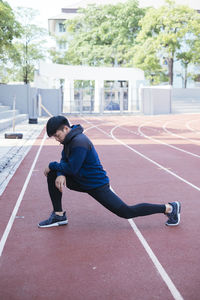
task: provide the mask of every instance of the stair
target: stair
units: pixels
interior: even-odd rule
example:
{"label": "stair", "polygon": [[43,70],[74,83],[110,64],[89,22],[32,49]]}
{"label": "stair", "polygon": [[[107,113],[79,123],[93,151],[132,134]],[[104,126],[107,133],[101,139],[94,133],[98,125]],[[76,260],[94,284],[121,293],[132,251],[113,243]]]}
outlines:
{"label": "stair", "polygon": [[13,122],[14,112],[15,114],[15,124],[17,124],[24,121],[28,119],[28,115],[26,114],[21,114],[20,115],[19,110],[16,109],[15,112],[8,106],[2,105],[0,102],[0,131],[8,128],[13,126]]}
{"label": "stair", "polygon": [[200,101],[199,99],[189,98],[182,99],[176,98],[172,98],[172,113],[200,113]]}

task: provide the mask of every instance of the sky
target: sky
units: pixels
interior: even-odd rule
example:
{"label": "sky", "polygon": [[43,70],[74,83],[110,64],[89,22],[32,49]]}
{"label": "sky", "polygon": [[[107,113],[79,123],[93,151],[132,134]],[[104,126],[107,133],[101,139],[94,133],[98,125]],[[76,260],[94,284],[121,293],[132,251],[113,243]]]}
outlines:
{"label": "sky", "polygon": [[[37,21],[37,25],[43,27],[48,28],[48,19],[61,13],[61,8],[76,8],[80,6],[84,6],[87,3],[95,2],[97,4],[103,4],[121,2],[126,2],[126,0],[116,1],[118,0],[61,0],[51,1],[35,0],[6,0],[12,8],[18,7],[19,6],[26,7],[30,7],[38,10],[39,14],[36,20]],[[162,4],[166,1],[162,0],[139,0],[140,7],[151,6],[157,7]],[[176,0],[177,5],[178,4],[184,4],[188,5],[193,8],[198,9],[200,9],[200,1],[198,0]]]}

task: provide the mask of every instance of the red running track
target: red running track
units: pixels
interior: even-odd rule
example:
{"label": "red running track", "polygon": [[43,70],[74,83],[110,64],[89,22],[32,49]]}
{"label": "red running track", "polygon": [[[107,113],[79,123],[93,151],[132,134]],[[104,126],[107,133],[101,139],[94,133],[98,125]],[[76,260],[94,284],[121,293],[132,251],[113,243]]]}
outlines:
{"label": "red running track", "polygon": [[[181,226],[170,228],[164,225],[166,218],[162,215],[155,215],[127,221],[114,215],[101,206],[86,194],[64,190],[63,205],[67,212],[69,224],[60,228],[38,229],[37,223],[47,217],[51,210],[45,178],[43,171],[50,161],[59,160],[61,147],[51,139],[43,139],[44,131],[21,164],[1,198],[0,205],[1,214],[0,233],[2,238],[0,242],[0,300],[51,299],[90,300],[97,299],[110,300],[133,299],[182,299],[199,300],[200,273],[199,254],[200,242],[199,237],[200,217],[199,194],[200,188],[199,179],[200,157],[200,115],[190,115],[148,116],[70,118],[71,123],[81,123],[85,129],[85,133],[91,138],[95,145],[101,160],[110,177],[112,187],[126,203],[135,204],[139,202],[162,203],[179,200],[182,204]],[[13,212],[17,202],[19,209]],[[44,146],[39,147],[43,140]]]}

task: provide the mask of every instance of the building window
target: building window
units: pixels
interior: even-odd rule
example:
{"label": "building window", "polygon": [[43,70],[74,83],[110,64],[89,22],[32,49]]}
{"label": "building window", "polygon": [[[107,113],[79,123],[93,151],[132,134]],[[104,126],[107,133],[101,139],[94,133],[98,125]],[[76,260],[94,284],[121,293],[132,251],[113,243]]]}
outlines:
{"label": "building window", "polygon": [[59,23],[59,32],[65,32],[66,31],[65,26],[63,23]]}

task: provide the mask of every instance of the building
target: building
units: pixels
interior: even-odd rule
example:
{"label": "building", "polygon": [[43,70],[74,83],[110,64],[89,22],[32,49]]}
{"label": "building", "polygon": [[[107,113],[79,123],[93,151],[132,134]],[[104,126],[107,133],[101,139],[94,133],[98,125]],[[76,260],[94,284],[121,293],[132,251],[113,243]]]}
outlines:
{"label": "building", "polygon": [[55,16],[48,19],[48,26],[49,34],[53,37],[55,37],[55,46],[54,46],[56,51],[66,51],[67,49],[67,45],[66,41],[64,41],[66,30],[64,23],[67,20],[73,19],[78,13],[78,9],[76,8],[62,8],[61,10],[61,14]]}
{"label": "building", "polygon": [[[144,83],[144,72],[141,70],[136,68],[104,67],[73,66],[58,64],[50,64],[41,62],[38,72],[35,75],[34,86],[38,88],[51,88],[52,86],[51,81],[62,79],[64,83],[63,88],[63,104],[62,111],[65,113],[104,113],[114,111],[117,113],[132,113],[139,108],[139,86]],[[87,89],[75,88],[74,82],[77,80],[86,81],[91,81],[91,86]],[[121,82],[125,82],[122,87],[117,86],[106,88],[105,83],[106,81]]]}
{"label": "building", "polygon": [[[138,101],[138,89],[140,84],[144,82],[144,72],[135,68],[104,68],[100,68],[81,66],[69,66],[50,64],[45,65],[41,63],[38,74],[35,77],[35,85],[38,86],[43,82],[44,86],[58,88],[61,81],[63,84],[62,89],[64,93],[63,96],[63,112],[69,112],[74,113],[78,112],[101,113],[112,111],[130,113],[138,109],[139,105]],[[55,44],[54,49],[61,53],[67,50],[68,45],[64,38],[66,38],[66,29],[64,23],[66,20],[70,20],[79,15],[78,8],[62,8],[61,14],[55,16],[48,19],[48,28],[51,36],[55,37]],[[86,88],[80,88],[78,90],[75,86],[75,80],[82,81],[87,81],[91,84]],[[104,4],[121,2],[125,2],[126,0],[117,1],[109,0],[104,3],[95,1],[96,4]],[[94,1],[89,0],[79,4],[79,6],[84,7],[89,4],[94,3]]]}
{"label": "building", "polygon": [[67,0],[67,8],[62,8],[61,10],[61,14],[52,17],[48,19],[48,27],[49,33],[52,37],[56,37],[56,41],[54,47],[56,51],[60,51],[62,52],[67,50],[67,43],[62,41],[64,40],[63,39],[65,31],[64,21],[73,19],[74,17],[78,16],[78,12],[79,8],[86,8],[88,5],[93,4],[100,5],[111,4],[115,4],[119,2],[122,3],[128,1],[126,0],[82,0],[78,1],[71,1],[71,5],[69,0],[68,2]]}

